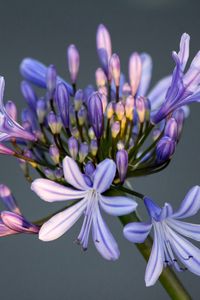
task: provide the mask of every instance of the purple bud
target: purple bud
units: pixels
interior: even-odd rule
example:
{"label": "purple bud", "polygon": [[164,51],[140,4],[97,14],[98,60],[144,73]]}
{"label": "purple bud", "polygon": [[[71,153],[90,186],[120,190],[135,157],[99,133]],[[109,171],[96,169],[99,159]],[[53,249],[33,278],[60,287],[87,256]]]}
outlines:
{"label": "purple bud", "polygon": [[178,130],[177,137],[177,141],[181,140],[180,139],[183,127],[185,118],[185,114],[183,109],[181,108],[177,110],[173,113],[173,116],[175,119],[177,123],[177,132]]}
{"label": "purple bud", "polygon": [[60,155],[59,150],[56,145],[52,144],[54,145],[51,145],[49,149],[49,153],[51,158],[54,162],[55,164],[59,164]]}
{"label": "purple bud", "polygon": [[122,88],[122,92],[123,96],[127,97],[128,96],[131,94],[131,88],[129,84],[128,83],[124,83],[123,87]]}
{"label": "purple bud", "polygon": [[57,117],[53,111],[51,111],[48,115],[47,119],[48,123],[49,126],[53,134],[59,134],[61,130],[62,126],[61,118],[58,115]]}
{"label": "purple bud", "polygon": [[133,120],[134,112],[134,102],[135,102],[133,97],[130,94],[126,99],[125,106],[125,110],[127,119],[132,120]]}
{"label": "purple bud", "polygon": [[30,108],[34,111],[36,111],[36,109],[37,97],[30,84],[25,81],[22,81],[21,84],[21,91]]}
{"label": "purple bud", "polygon": [[77,111],[81,108],[83,101],[83,92],[80,88],[75,94],[74,99],[74,105],[75,111]]}
{"label": "purple bud", "polygon": [[78,152],[78,142],[76,138],[72,136],[72,138],[71,136],[68,140],[68,146],[69,152],[71,156],[74,160],[76,160]]}
{"label": "purple bud", "polygon": [[116,86],[119,87],[120,81],[120,60],[117,54],[113,54],[110,60],[110,68],[113,80],[114,80]]}
{"label": "purple bud", "polygon": [[116,138],[120,131],[120,122],[119,121],[115,121],[111,126],[111,131],[113,139],[114,138]]}
{"label": "purple bud", "polygon": [[112,102],[110,102],[107,106],[106,110],[107,114],[107,118],[110,119],[111,119],[114,113],[114,103]]}
{"label": "purple bud", "polygon": [[93,86],[91,85],[89,85],[84,89],[83,94],[83,99],[86,104],[88,104],[88,101],[93,92],[95,91]]}
{"label": "purple bud", "polygon": [[145,98],[140,96],[141,97],[137,97],[135,103],[135,105],[137,113],[139,120],[140,123],[143,123],[145,119],[146,109],[146,107]]}
{"label": "purple bud", "polygon": [[124,150],[121,150],[117,151],[116,158],[116,164],[119,175],[120,181],[123,183],[126,177],[127,172],[128,168],[128,155],[127,151],[123,149]]}
{"label": "purple bud", "polygon": [[85,107],[83,105],[78,112],[78,122],[80,126],[83,126],[84,122],[85,123],[87,116],[87,111]]}
{"label": "purple bud", "polygon": [[177,123],[175,119],[176,118],[171,118],[167,121],[164,134],[169,137],[175,141],[177,140],[178,132]]}
{"label": "purple bud", "polygon": [[80,144],[79,155],[79,161],[82,163],[85,159],[87,156],[89,151],[89,147],[87,143],[85,142]]}
{"label": "purple bud", "polygon": [[125,111],[124,105],[123,105],[122,101],[120,101],[116,103],[115,108],[115,112],[119,121],[121,121],[123,119]]}
{"label": "purple bud", "polygon": [[93,156],[96,156],[98,149],[98,144],[96,139],[92,139],[94,140],[91,140],[90,145],[90,151]]}
{"label": "purple bud", "polygon": [[98,26],[96,38],[97,52],[103,69],[108,78],[109,76],[109,63],[112,53],[112,48],[110,35],[106,27],[102,24],[101,24]]}
{"label": "purple bud", "polygon": [[63,176],[63,170],[60,168],[56,168],[56,171],[55,169],[54,173],[56,179],[61,179]]}
{"label": "purple bud", "polygon": [[101,98],[102,96],[100,93],[96,92],[94,92],[91,96],[89,100],[88,107],[89,119],[94,131],[96,136],[98,139],[102,136],[104,127],[104,126],[103,107]]}
{"label": "purple bud", "polygon": [[15,103],[11,101],[9,101],[5,104],[5,108],[10,117],[14,120],[17,121],[17,109]]}
{"label": "purple bud", "polygon": [[107,80],[106,76],[104,72],[101,68],[98,68],[96,71],[95,75],[96,81],[97,88],[98,87],[104,87],[106,84]]}
{"label": "purple bud", "polygon": [[51,180],[55,180],[56,178],[53,170],[52,170],[48,168],[44,168],[44,172],[46,177]]}
{"label": "purple bud", "polygon": [[46,116],[47,108],[45,99],[42,98],[38,100],[37,103],[36,109],[38,118],[38,120],[40,124],[43,123],[45,116]]}
{"label": "purple bud", "polygon": [[79,69],[80,60],[79,53],[75,45],[70,45],[68,48],[67,54],[68,62],[68,66],[71,79],[72,83],[73,84],[77,83],[76,82]]}
{"label": "purple bud", "polygon": [[11,192],[11,191],[6,185],[2,184],[0,184],[0,196],[3,201],[4,205],[11,211],[16,213],[21,214],[20,209],[18,207],[14,197]]}
{"label": "purple bud", "polygon": [[22,122],[26,124],[28,121],[29,126],[30,124],[31,131],[34,131],[37,127],[35,115],[29,108],[26,108],[22,110],[21,117]]}
{"label": "purple bud", "polygon": [[50,65],[47,69],[46,78],[46,82],[47,88],[49,92],[51,97],[52,97],[56,87],[57,78],[57,74],[56,69],[54,65]]}
{"label": "purple bud", "polygon": [[93,174],[95,170],[95,168],[94,164],[90,161],[85,165],[85,169],[84,170],[86,175],[90,176],[90,178]]}
{"label": "purple bud", "polygon": [[69,95],[66,87],[63,83],[59,83],[56,89],[56,98],[58,110],[63,124],[65,128],[68,128],[69,126]]}
{"label": "purple bud", "polygon": [[136,93],[140,83],[142,71],[142,64],[141,59],[139,54],[135,52],[135,53],[132,54],[129,60],[129,77],[132,94],[134,97]]}
{"label": "purple bud", "polygon": [[88,186],[92,187],[93,183],[90,177],[86,175],[83,175],[85,181]]}
{"label": "purple bud", "polygon": [[172,139],[169,137],[165,136],[161,138],[158,143],[156,149],[157,158],[158,162],[164,162],[170,159],[174,152],[175,152],[176,142]]}
{"label": "purple bud", "polygon": [[16,153],[14,151],[8,148],[2,144],[0,142],[0,154],[9,155],[13,155]]}
{"label": "purple bud", "polygon": [[1,217],[4,224],[8,227],[18,232],[33,233],[38,233],[39,231],[39,227],[29,222],[21,215],[19,215],[15,213],[7,211],[3,211],[2,213],[1,211]]}

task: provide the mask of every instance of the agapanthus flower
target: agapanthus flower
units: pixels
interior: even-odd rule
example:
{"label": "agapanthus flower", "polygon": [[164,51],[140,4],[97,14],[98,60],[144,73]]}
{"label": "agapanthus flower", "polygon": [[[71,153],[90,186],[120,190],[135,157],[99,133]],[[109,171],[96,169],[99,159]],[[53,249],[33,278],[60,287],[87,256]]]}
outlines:
{"label": "agapanthus flower", "polygon": [[171,205],[166,202],[163,208],[161,208],[149,198],[145,197],[144,202],[149,214],[150,218],[149,222],[136,222],[127,224],[124,229],[124,236],[130,241],[134,243],[143,243],[149,234],[152,228],[154,232],[154,239],[151,254],[147,266],[145,276],[145,280],[147,287],[155,284],[165,266],[171,266],[180,272],[188,269],[195,274],[200,275],[200,250],[184,237],[187,237],[200,242],[200,225],[184,222],[183,219],[193,216],[200,210],[200,186],[195,186],[187,193],[178,210],[174,212]]}
{"label": "agapanthus flower", "polygon": [[16,234],[21,233],[31,233],[35,234],[39,232],[39,228],[38,226],[33,224],[26,220],[24,216],[22,214],[15,200],[15,199],[10,190],[6,185],[2,184],[0,184],[0,197],[7,210],[5,210],[1,211],[0,216],[0,237],[4,236]]}
{"label": "agapanthus flower", "polygon": [[84,219],[82,227],[77,239],[77,242],[81,244],[83,249],[87,249],[90,230],[92,227],[92,237],[95,245],[100,254],[107,260],[116,260],[119,256],[119,250],[117,244],[102,217],[100,209],[104,210],[107,214],[118,216],[130,213],[136,209],[137,203],[133,200],[123,196],[107,196],[102,194],[110,188],[116,173],[116,164],[110,159],[103,160],[89,176],[82,174],[76,162],[71,158],[67,156],[63,162],[63,169],[66,182],[72,186],[73,188],[56,183],[47,179],[36,179],[32,184],[31,188],[40,198],[48,202],[61,201],[72,201],[82,199],[63,211],[55,215],[42,225],[39,234],[39,238],[44,241],[50,241],[58,238],[68,231],[81,216],[84,215]]}

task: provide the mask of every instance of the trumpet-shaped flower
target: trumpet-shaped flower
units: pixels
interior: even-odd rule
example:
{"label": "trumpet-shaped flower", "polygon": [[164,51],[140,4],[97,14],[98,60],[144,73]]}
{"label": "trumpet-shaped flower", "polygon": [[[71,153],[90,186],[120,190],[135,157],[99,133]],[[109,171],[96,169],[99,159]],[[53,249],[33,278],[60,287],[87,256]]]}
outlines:
{"label": "trumpet-shaped flower", "polygon": [[62,185],[47,179],[36,179],[32,184],[32,189],[39,197],[48,202],[71,200],[77,200],[82,199],[63,211],[55,215],[46,222],[41,228],[39,234],[39,238],[44,241],[49,241],[57,239],[70,229],[77,220],[84,214],[84,220],[81,230],[77,239],[78,243],[82,245],[83,249],[87,249],[90,231],[92,228],[92,235],[95,246],[101,255],[108,260],[116,260],[119,256],[119,250],[116,242],[103,219],[101,215],[100,209],[104,210],[107,214],[118,216],[130,213],[136,209],[137,204],[134,200],[121,196],[106,196],[102,194],[110,188],[116,173],[116,166],[113,160],[107,159],[98,164],[93,174],[89,177],[81,173],[77,164],[73,159],[67,156],[63,162],[63,169],[65,179],[74,189]]}
{"label": "trumpet-shaped flower", "polygon": [[154,241],[150,257],[147,266],[145,276],[145,280],[147,287],[155,284],[165,266],[172,266],[179,272],[187,269],[195,274],[200,275],[200,250],[185,238],[186,237],[200,242],[200,225],[188,223],[180,220],[193,216],[200,210],[200,187],[195,185],[188,193],[182,202],[178,210],[174,213],[170,204],[166,202],[163,208],[161,208],[154,203],[151,199],[145,197],[144,201],[150,217],[150,221],[145,223],[141,222],[136,222],[126,225],[124,229],[124,236],[130,241],[134,243],[143,243],[149,234],[151,229],[154,228]]}

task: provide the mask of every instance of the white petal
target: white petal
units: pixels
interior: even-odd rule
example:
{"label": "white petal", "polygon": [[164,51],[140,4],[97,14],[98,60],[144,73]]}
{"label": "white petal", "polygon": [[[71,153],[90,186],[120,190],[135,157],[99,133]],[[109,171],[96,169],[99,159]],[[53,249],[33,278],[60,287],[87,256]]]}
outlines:
{"label": "white petal", "polygon": [[54,240],[58,238],[63,235],[66,231],[70,229],[79,218],[82,214],[84,210],[86,207],[87,200],[85,199],[83,200],[82,200],[76,204],[57,214],[43,224],[39,232],[39,239],[45,241],[49,241]]}
{"label": "white petal", "polygon": [[103,210],[107,213],[111,215],[118,216],[125,215],[130,213],[136,209],[137,205],[136,201],[131,199],[127,197],[119,196],[115,197],[109,196],[106,197],[101,195],[99,199],[99,202]]}
{"label": "white petal", "polygon": [[152,249],[151,253],[147,266],[145,274],[145,280],[146,286],[153,286],[159,277],[163,269],[163,261],[164,255],[163,251],[162,242],[160,235],[156,226],[154,226],[154,240]]}
{"label": "white petal", "polygon": [[118,259],[120,254],[117,243],[116,242],[114,238],[103,219],[100,213],[99,209],[98,208],[96,215],[93,220],[93,226],[92,231],[93,239],[95,246],[98,251],[105,259],[114,261]]}
{"label": "white petal", "polygon": [[87,190],[88,188],[88,186],[85,181],[84,178],[83,174],[81,173],[79,168],[77,164],[71,157],[68,156],[67,155],[63,161],[63,170],[66,181],[74,187],[80,190]]}
{"label": "white petal", "polygon": [[138,222],[132,222],[134,223],[130,223],[125,226],[123,231],[124,235],[130,242],[137,243],[143,243],[149,234],[152,227],[152,224],[148,223]]}
{"label": "white petal", "polygon": [[172,246],[173,250],[176,254],[179,259],[188,269],[189,270],[195,274],[200,275],[200,249],[199,249],[190,242],[178,234],[168,227],[168,237]]}
{"label": "white petal", "polygon": [[98,192],[102,193],[110,188],[116,173],[116,166],[113,160],[109,159],[104,159],[97,167],[94,176],[93,188],[97,190]]}
{"label": "white petal", "polygon": [[186,223],[186,222],[171,219],[167,220],[166,221],[167,225],[176,231],[177,232],[185,236],[195,240],[200,241],[200,225],[196,224]]}
{"label": "white petal", "polygon": [[42,199],[48,202],[60,201],[67,200],[71,200],[80,199],[85,197],[86,193],[85,191],[74,190],[70,188],[64,186],[53,181],[46,179],[38,179],[34,180],[31,186],[31,189]]}
{"label": "white petal", "polygon": [[178,209],[176,213],[173,214],[173,217],[176,218],[181,218],[179,219],[186,218],[192,216],[196,214],[200,208],[200,187],[198,186],[194,186],[187,194],[181,204],[179,209]]}

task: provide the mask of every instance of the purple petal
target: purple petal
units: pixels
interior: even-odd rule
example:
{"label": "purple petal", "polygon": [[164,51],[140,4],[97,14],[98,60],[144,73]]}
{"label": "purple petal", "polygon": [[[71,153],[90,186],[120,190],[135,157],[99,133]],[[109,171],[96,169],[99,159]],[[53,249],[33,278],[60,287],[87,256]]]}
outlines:
{"label": "purple petal", "polygon": [[99,201],[100,205],[105,212],[111,215],[118,216],[125,215],[130,213],[136,209],[137,205],[136,201],[126,197],[120,196],[115,197],[111,196],[110,197],[108,196],[106,197],[101,195],[99,199]]}
{"label": "purple petal", "polygon": [[152,249],[151,253],[146,269],[145,276],[145,280],[146,286],[153,286],[159,277],[163,269],[164,254],[162,244],[162,240],[161,240],[157,226],[155,226],[154,229],[154,240]]}
{"label": "purple petal", "polygon": [[39,227],[29,222],[21,215],[16,214],[12,212],[7,211],[3,211],[2,213],[1,211],[1,217],[4,224],[11,229],[18,232],[31,233],[38,233],[39,229]]}
{"label": "purple petal", "polygon": [[105,160],[98,164],[95,172],[94,177],[93,188],[97,190],[98,190],[98,192],[102,193],[109,189],[112,183],[116,173],[116,166],[113,160],[109,159],[105,159]]}
{"label": "purple petal", "polygon": [[170,219],[167,221],[168,226],[173,229],[177,232],[185,236],[195,240],[200,241],[200,225],[196,224],[193,224],[181,221]]}
{"label": "purple petal", "polygon": [[152,224],[148,223],[138,222],[132,222],[134,223],[129,223],[129,224],[125,226],[123,231],[124,235],[130,242],[135,243],[143,243],[149,234],[152,227]]}
{"label": "purple petal", "polygon": [[42,225],[42,226],[39,233],[39,239],[45,241],[49,241],[54,240],[60,237],[61,236],[72,227],[82,214],[86,207],[87,201],[87,199],[84,199],[71,207],[57,214],[50,219]]}
{"label": "purple petal", "polygon": [[14,197],[11,192],[11,191],[6,185],[2,184],[0,184],[0,196],[3,201],[4,205],[10,210],[15,213],[20,214],[21,214],[20,209],[18,207]]}
{"label": "purple petal", "polygon": [[182,67],[182,70],[184,70],[188,60],[189,56],[189,51],[190,37],[187,33],[183,33],[185,34],[182,34],[180,44],[180,50],[178,54],[179,59]]}
{"label": "purple petal", "polygon": [[162,208],[159,218],[160,222],[161,221],[169,217],[173,214],[173,210],[171,205],[169,203],[165,203],[164,207]]}
{"label": "purple petal", "polygon": [[187,269],[197,275],[200,275],[200,249],[199,249],[190,242],[178,234],[177,234],[172,230],[168,227],[167,229],[168,233],[168,239],[169,239],[174,252],[175,252],[180,261],[187,267]]}
{"label": "purple petal", "polygon": [[198,186],[194,186],[187,194],[181,204],[179,210],[178,208],[177,212],[172,215],[173,218],[182,219],[182,218],[186,218],[192,216],[196,214],[200,208],[200,187]]}
{"label": "purple petal", "polygon": [[74,187],[80,190],[87,190],[88,188],[88,186],[85,181],[84,178],[83,174],[81,173],[79,168],[77,164],[73,159],[68,156],[67,155],[63,161],[63,168],[64,176],[67,182]]}
{"label": "purple petal", "polygon": [[192,61],[190,66],[188,70],[184,76],[183,78],[183,82],[185,87],[188,91],[192,93],[195,92],[198,87],[200,83],[200,50],[196,55]]}
{"label": "purple petal", "polygon": [[4,224],[3,225],[2,221],[0,221],[0,237],[2,237],[15,234],[20,233],[18,232],[17,232],[9,228]]}
{"label": "purple petal", "polygon": [[103,219],[100,213],[99,209],[98,209],[93,221],[93,229],[92,231],[93,239],[95,246],[98,251],[105,259],[114,261],[118,259],[120,254],[117,243],[116,242],[114,238]]}
{"label": "purple petal", "polygon": [[141,57],[142,65],[142,73],[140,82],[139,87],[137,93],[137,95],[142,96],[146,96],[146,94],[150,84],[152,73],[152,60],[150,56],[146,53],[143,53],[139,56]]}
{"label": "purple petal", "polygon": [[69,188],[50,180],[46,179],[37,179],[32,183],[31,188],[40,198],[48,202],[71,200],[80,199],[85,197],[86,193],[85,191],[79,191]]}

